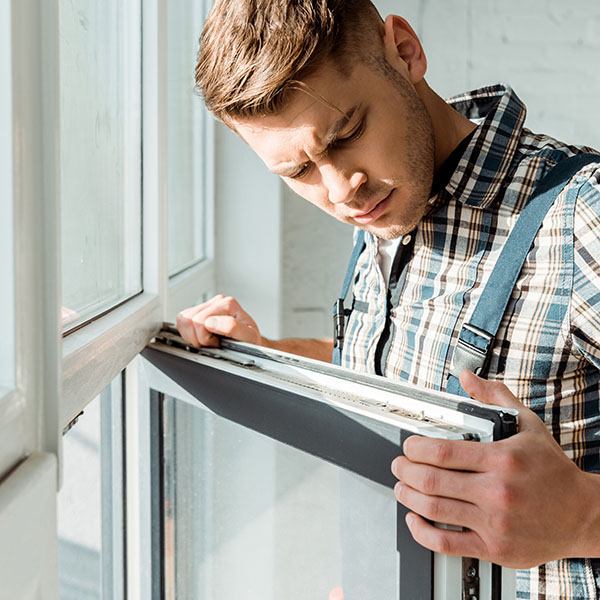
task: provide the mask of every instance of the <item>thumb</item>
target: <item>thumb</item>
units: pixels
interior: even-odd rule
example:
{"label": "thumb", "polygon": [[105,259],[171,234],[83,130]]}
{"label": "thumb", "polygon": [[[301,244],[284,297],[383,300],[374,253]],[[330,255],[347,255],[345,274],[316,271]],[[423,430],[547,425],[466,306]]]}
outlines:
{"label": "thumb", "polygon": [[486,380],[476,375],[472,371],[464,370],[460,375],[460,382],[464,389],[473,399],[486,404],[491,404],[507,408],[516,409],[524,409],[523,405],[504,384],[499,382]]}
{"label": "thumb", "polygon": [[460,382],[466,392],[475,400],[483,403],[518,410],[519,432],[537,427],[544,427],[539,417],[532,411],[524,406],[503,383],[494,381],[489,381],[479,377],[470,371],[464,370],[460,376]]}

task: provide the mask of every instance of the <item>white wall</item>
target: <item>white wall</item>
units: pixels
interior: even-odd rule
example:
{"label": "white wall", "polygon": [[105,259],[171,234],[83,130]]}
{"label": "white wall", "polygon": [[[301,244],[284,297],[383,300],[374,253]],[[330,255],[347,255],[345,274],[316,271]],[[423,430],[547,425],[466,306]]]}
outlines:
{"label": "white wall", "polygon": [[408,1],[378,0],[377,4],[383,14],[398,11],[412,23],[419,34],[429,59],[428,82],[441,96],[447,96],[502,80],[511,85],[529,108],[527,126],[532,130],[546,133],[570,143],[591,145],[600,148],[600,123],[596,118],[600,85],[598,66],[600,58],[600,3],[596,0],[579,0],[572,2],[557,0],[503,0],[412,0]]}
{"label": "white wall", "polygon": [[278,337],[282,334],[280,329],[281,217],[280,179],[269,173],[259,158],[235,135],[220,123],[216,130],[216,196],[215,219],[217,224],[216,241],[217,293],[236,297],[257,322],[263,334],[269,337]]}

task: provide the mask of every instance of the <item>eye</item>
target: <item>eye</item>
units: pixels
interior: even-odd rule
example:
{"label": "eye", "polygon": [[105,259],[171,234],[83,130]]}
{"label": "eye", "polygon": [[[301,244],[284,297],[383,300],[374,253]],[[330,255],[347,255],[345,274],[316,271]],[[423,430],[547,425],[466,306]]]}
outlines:
{"label": "eye", "polygon": [[335,143],[336,144],[345,143],[353,141],[357,139],[361,136],[364,131],[365,120],[363,119],[354,130],[354,131],[347,136],[343,138],[338,138]]}
{"label": "eye", "polygon": [[294,174],[290,176],[290,179],[296,180],[300,180],[301,179],[307,174],[309,170],[309,165],[307,164],[303,164],[305,165],[302,165],[299,171]]}

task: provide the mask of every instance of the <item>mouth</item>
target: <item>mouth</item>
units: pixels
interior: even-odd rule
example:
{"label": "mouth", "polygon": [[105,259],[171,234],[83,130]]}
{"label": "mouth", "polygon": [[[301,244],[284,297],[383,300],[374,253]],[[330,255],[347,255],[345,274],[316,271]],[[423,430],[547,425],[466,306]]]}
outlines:
{"label": "mouth", "polygon": [[388,207],[391,196],[394,190],[392,189],[385,198],[370,206],[367,211],[362,211],[349,215],[355,222],[361,225],[366,225],[371,223],[378,219]]}

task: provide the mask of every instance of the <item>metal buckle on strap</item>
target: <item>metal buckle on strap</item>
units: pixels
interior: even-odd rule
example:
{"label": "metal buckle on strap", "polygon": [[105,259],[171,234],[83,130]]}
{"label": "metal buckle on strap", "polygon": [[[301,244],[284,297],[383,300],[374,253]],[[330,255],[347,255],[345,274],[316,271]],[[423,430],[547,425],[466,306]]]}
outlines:
{"label": "metal buckle on strap", "polygon": [[[469,323],[463,325],[455,347],[449,374],[458,378],[461,372],[466,369],[471,371],[478,375],[487,369],[492,353],[493,344],[495,336]],[[477,337],[482,339],[484,347],[479,347],[462,339],[462,335],[465,330]]]}
{"label": "metal buckle on strap", "polygon": [[334,333],[333,338],[334,348],[342,348],[345,331],[345,313],[343,299],[339,298],[334,304],[333,311],[333,323]]}

